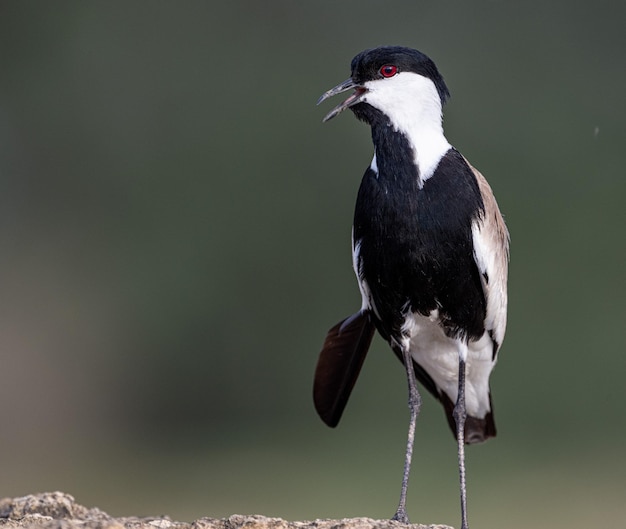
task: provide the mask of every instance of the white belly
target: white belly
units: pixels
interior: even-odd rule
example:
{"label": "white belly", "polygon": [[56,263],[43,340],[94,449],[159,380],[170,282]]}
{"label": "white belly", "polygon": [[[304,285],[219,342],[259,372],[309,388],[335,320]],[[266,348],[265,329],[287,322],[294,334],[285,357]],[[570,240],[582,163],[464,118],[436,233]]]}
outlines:
{"label": "white belly", "polygon": [[467,414],[481,419],[490,411],[489,388],[489,376],[495,364],[493,357],[493,343],[486,332],[479,340],[467,342],[446,336],[439,324],[438,311],[434,311],[428,316],[413,314],[408,316],[402,329],[408,333],[408,344],[412,357],[429,375],[441,391],[445,392],[453,403],[457,401],[459,358],[461,354],[466,360],[466,384],[465,389]]}

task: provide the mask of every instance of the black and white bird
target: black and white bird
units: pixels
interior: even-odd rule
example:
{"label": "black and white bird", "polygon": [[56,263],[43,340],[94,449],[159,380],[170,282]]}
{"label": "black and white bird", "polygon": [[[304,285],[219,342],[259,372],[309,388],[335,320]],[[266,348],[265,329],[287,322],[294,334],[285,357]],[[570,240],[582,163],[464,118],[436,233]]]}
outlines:
{"label": "black and white bird", "polygon": [[445,138],[442,125],[442,108],[450,94],[434,62],[421,52],[409,48],[392,46],[365,50],[352,59],[350,78],[322,95],[318,104],[336,94],[353,90],[349,97],[324,117],[325,122],[349,107],[357,118],[370,125],[375,154],[362,179],[355,208],[352,241],[353,265],[362,297],[361,310],[334,326],[328,333],[317,364],[314,385],[314,407],[327,425],[336,427],[357,378],[376,329],[404,365],[408,379],[410,422],[400,500],[394,519],[407,523],[406,498],[416,422],[421,403],[416,379],[441,402],[458,444],[462,529],[468,529],[466,498],[464,444],[478,443],[496,435],[489,383],[505,333],[507,309],[508,232],[488,182]]}

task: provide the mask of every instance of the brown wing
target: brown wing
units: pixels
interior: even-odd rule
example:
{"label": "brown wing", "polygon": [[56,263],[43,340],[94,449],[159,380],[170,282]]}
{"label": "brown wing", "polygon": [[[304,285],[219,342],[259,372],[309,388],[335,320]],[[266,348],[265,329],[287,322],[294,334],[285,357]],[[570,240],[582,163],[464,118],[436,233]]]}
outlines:
{"label": "brown wing", "polygon": [[495,341],[494,358],[504,338],[507,316],[507,290],[509,247],[509,234],[489,184],[480,172],[470,165],[475,176],[482,196],[485,211],[483,217],[473,226],[474,248],[474,256],[481,275],[484,293],[487,301],[485,327]]}

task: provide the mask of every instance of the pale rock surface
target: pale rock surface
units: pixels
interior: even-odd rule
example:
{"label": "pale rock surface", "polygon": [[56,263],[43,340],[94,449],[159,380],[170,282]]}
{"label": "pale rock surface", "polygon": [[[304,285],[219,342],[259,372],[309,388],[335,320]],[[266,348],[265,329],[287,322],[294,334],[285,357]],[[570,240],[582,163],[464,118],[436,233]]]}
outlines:
{"label": "pale rock surface", "polygon": [[337,520],[325,519],[310,521],[288,521],[278,518],[270,518],[259,515],[233,515],[227,518],[202,518],[190,523],[173,521],[166,517],[112,517],[97,508],[87,508],[77,503],[71,495],[60,492],[34,494],[16,498],[5,498],[0,500],[0,529],[24,528],[29,529],[41,528],[46,529],[454,529],[444,525],[428,525],[414,524],[408,525],[389,520],[377,520],[366,518],[353,518]]}

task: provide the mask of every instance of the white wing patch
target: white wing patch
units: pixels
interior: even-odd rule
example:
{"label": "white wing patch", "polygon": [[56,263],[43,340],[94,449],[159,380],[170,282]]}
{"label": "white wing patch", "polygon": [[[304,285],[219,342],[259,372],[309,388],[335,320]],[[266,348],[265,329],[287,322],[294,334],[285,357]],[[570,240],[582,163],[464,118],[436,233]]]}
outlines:
{"label": "white wing patch", "polygon": [[362,297],[362,302],[361,311],[370,310],[378,317],[380,317],[378,312],[374,304],[369,286],[363,276],[361,269],[362,264],[359,253],[360,253],[361,241],[354,241],[354,230],[352,230],[352,259],[353,269],[356,276],[358,284]]}
{"label": "white wing patch", "polygon": [[507,271],[506,260],[501,259],[502,249],[494,244],[494,239],[488,231],[487,225],[483,222],[475,222],[472,227],[475,260],[480,272],[483,289],[486,299],[486,309],[485,328],[493,332],[493,337],[499,346],[503,341],[506,327],[507,311],[507,303],[506,280]]}
{"label": "white wing patch", "polygon": [[377,163],[376,153],[374,153],[372,161],[370,167],[376,174],[377,177],[379,173]]}
{"label": "white wing patch", "polygon": [[472,230],[474,253],[474,258],[480,272],[483,289],[487,301],[485,326],[486,330],[491,332],[498,347],[502,344],[506,328],[507,314],[507,286],[509,235],[490,187],[483,175],[470,165],[475,176],[482,196],[484,207],[484,215],[472,224]]}

